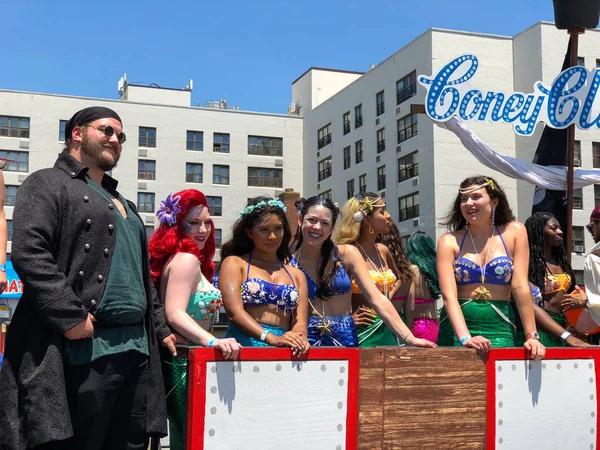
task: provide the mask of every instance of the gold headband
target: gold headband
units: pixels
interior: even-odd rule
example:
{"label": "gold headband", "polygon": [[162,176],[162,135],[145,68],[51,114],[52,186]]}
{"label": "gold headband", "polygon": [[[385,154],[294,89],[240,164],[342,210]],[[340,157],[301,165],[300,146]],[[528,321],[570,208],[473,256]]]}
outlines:
{"label": "gold headband", "polygon": [[461,189],[459,186],[459,193],[462,194],[467,194],[479,189],[480,189],[486,186],[489,186],[492,191],[495,191],[496,187],[494,181],[488,178],[483,178],[487,181],[486,182],[480,185],[466,187]]}

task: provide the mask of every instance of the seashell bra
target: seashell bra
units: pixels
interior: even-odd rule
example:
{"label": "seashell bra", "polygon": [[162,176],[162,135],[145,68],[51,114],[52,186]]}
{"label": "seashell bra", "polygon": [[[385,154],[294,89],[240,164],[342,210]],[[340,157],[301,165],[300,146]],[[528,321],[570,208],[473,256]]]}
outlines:
{"label": "seashell bra", "polygon": [[240,289],[244,306],[255,306],[271,304],[285,311],[295,311],[298,301],[298,292],[293,279],[291,275],[283,263],[281,265],[292,281],[292,284],[278,284],[267,281],[260,278],[248,278],[252,257],[252,253],[250,253],[248,261],[247,277],[244,283],[243,282]]}
{"label": "seashell bra", "polygon": [[186,310],[189,315],[196,320],[202,320],[213,319],[218,316],[219,311],[223,304],[223,301],[221,291],[217,289],[210,283],[205,278],[203,274],[201,274],[201,289],[191,296]]}

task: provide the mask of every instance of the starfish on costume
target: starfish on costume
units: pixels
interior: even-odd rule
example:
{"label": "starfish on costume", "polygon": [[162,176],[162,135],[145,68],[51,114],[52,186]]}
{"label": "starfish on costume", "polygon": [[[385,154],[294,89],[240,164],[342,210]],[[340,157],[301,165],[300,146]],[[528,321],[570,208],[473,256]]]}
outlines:
{"label": "starfish on costume", "polygon": [[479,286],[478,288],[474,290],[474,294],[476,294],[476,300],[487,300],[490,293],[488,289],[483,286]]}
{"label": "starfish on costume", "polygon": [[331,324],[326,321],[324,317],[322,320],[321,324],[316,327],[320,332],[320,336],[324,336],[325,334],[332,335]]}

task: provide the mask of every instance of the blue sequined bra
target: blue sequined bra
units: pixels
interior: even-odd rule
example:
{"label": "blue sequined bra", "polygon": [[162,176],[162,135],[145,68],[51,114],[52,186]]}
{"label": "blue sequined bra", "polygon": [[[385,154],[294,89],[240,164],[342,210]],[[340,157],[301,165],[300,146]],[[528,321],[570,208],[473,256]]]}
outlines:
{"label": "blue sequined bra", "polygon": [[[507,256],[500,256],[490,260],[485,268],[484,279],[484,283],[496,285],[507,285],[511,282],[513,271],[513,261],[508,255],[508,250],[503,239],[501,234],[496,229],[505,249]],[[478,264],[467,258],[463,257],[455,258],[454,265],[454,272],[457,285],[466,285],[476,283],[481,283],[482,268]],[[465,232],[459,250],[459,255],[462,250],[466,236],[468,232]]]}
{"label": "blue sequined bra", "polygon": [[293,279],[291,275],[282,262],[281,265],[292,281],[292,284],[278,284],[269,282],[260,278],[248,278],[251,264],[252,253],[250,253],[248,261],[247,276],[246,280],[241,286],[241,295],[244,306],[255,306],[271,304],[285,311],[295,311],[298,301],[298,292]]}
{"label": "blue sequined bra", "polygon": [[[335,277],[327,288],[322,294],[326,297],[341,295],[351,292],[352,285],[351,280],[346,271],[342,263],[338,261],[336,264]],[[309,299],[313,300],[318,298],[318,285],[297,261],[293,257],[291,261],[292,266],[299,268],[304,274],[307,280],[308,293]]]}

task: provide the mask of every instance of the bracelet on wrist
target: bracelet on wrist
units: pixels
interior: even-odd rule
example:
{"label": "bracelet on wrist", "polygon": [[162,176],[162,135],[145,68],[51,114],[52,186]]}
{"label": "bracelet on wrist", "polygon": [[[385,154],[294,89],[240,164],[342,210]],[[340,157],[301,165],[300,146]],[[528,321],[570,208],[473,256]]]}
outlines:
{"label": "bracelet on wrist", "polygon": [[569,331],[565,331],[560,337],[560,338],[563,343],[566,342],[566,341],[571,334]]}
{"label": "bracelet on wrist", "polygon": [[218,340],[217,338],[213,338],[208,342],[207,347],[208,348],[212,348],[214,345]]}
{"label": "bracelet on wrist", "polygon": [[471,335],[467,335],[465,336],[459,340],[460,344],[463,345],[464,345],[464,344],[467,340],[472,338],[472,336]]}
{"label": "bracelet on wrist", "polygon": [[266,337],[270,332],[271,334],[271,331],[265,330],[264,330],[260,337],[260,341],[264,342],[266,341]]}

